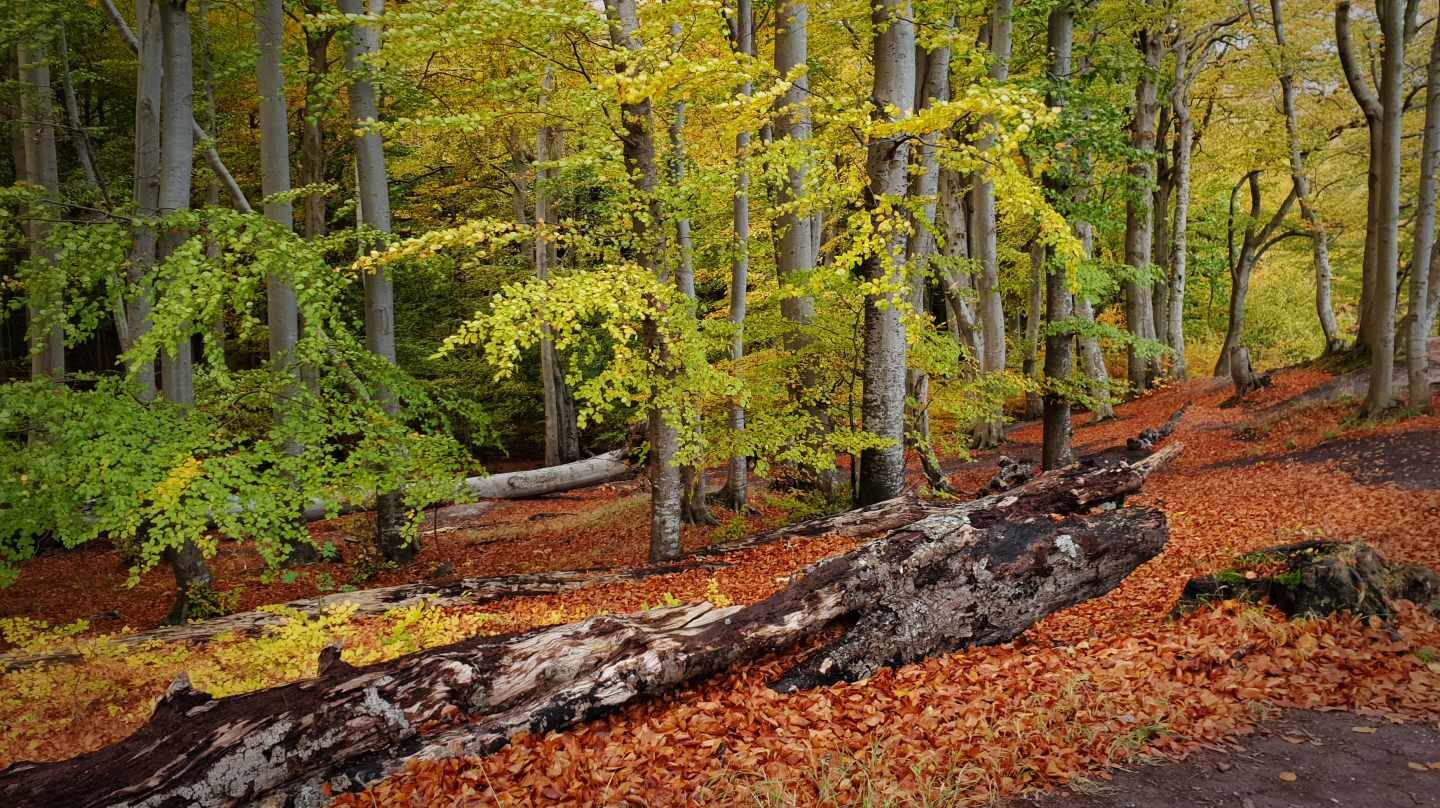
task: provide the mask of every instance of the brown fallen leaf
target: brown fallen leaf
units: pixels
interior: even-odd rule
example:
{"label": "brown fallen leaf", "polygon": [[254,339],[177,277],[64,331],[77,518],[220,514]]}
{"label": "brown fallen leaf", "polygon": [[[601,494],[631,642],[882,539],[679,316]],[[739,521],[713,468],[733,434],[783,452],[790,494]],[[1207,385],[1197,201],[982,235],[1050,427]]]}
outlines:
{"label": "brown fallen leaf", "polygon": [[1291,735],[1282,735],[1282,739],[1288,743],[1295,745],[1304,744],[1306,739],[1302,737]]}
{"label": "brown fallen leaf", "polygon": [[1282,781],[1289,782],[1294,782],[1298,779],[1296,773],[1291,771],[1281,771],[1278,776]]}
{"label": "brown fallen leaf", "polygon": [[1412,761],[1407,764],[1410,769],[1415,771],[1424,772],[1430,771],[1428,767],[1424,764]]}
{"label": "brown fallen leaf", "polygon": [[1433,770],[1440,770],[1440,761],[1433,761],[1428,764],[1428,767]]}
{"label": "brown fallen leaf", "polygon": [[1378,731],[1375,727],[1363,726],[1352,726],[1351,731],[1355,733],[1364,734],[1374,734]]}

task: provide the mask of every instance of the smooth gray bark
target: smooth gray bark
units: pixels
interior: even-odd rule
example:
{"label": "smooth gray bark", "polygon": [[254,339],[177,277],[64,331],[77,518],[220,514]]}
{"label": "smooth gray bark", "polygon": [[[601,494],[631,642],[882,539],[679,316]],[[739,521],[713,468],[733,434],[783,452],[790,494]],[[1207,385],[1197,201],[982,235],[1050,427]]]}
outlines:
{"label": "smooth gray bark", "polygon": [[[799,70],[799,74],[776,102],[774,137],[791,161],[787,167],[787,181],[781,184],[775,199],[779,209],[772,227],[776,235],[776,264],[779,283],[803,285],[816,264],[819,218],[802,215],[799,209],[805,199],[809,152],[806,143],[812,134],[808,68],[808,0],[780,0],[775,9],[774,65],[778,74],[786,77]],[[830,429],[830,421],[818,389],[821,376],[811,364],[802,361],[797,369],[791,396],[811,418],[815,440]],[[806,329],[815,317],[814,299],[807,292],[781,298],[781,314],[790,323],[784,344],[792,355],[801,355],[812,342]],[[837,470],[831,467],[816,471],[815,486],[827,495],[833,494],[838,481]]]}
{"label": "smooth gray bark", "polygon": [[[880,253],[867,256],[862,263],[865,279],[880,288],[866,296],[864,316],[862,419],[864,431],[889,441],[889,445],[862,450],[857,504],[867,505],[897,496],[905,485],[904,409],[907,344],[900,311],[905,297],[905,228],[896,223],[893,234]],[[871,117],[877,120],[900,120],[912,115],[915,103],[915,29],[909,0],[881,0],[874,8],[874,78]],[[907,188],[908,138],[871,136],[868,140],[866,204],[879,223],[882,216],[901,216]]]}
{"label": "smooth gray bark", "polygon": [[[1125,280],[1123,286],[1127,327],[1136,340],[1155,340],[1151,283],[1143,278],[1152,271],[1154,202],[1151,189],[1155,181],[1156,116],[1158,92],[1157,74],[1162,56],[1162,44],[1158,32],[1142,30],[1137,37],[1144,64],[1137,80],[1131,129],[1130,146],[1140,154],[1130,168],[1133,185],[1127,200],[1127,216],[1125,238],[1125,262],[1131,269],[1132,276]],[[1143,356],[1132,343],[1128,350],[1128,379],[1133,388],[1143,391],[1153,380],[1154,360]]]}
{"label": "smooth gray bark", "polygon": [[1428,373],[1429,360],[1427,346],[1431,321],[1429,284],[1433,281],[1436,213],[1437,173],[1440,169],[1440,34],[1433,37],[1427,67],[1426,101],[1419,184],[1413,228],[1413,242],[1406,341],[1407,395],[1409,407],[1420,410],[1429,410],[1431,395]]}
{"label": "smooth gray bark", "polygon": [[[747,312],[747,289],[749,280],[750,228],[749,191],[750,186],[749,155],[752,133],[743,130],[736,134],[736,183],[733,206],[733,251],[729,297],[729,320],[734,330],[730,346],[730,360],[737,364],[744,358],[744,325]],[[748,502],[748,474],[747,459],[743,453],[737,453],[727,463],[727,476],[724,492],[728,505],[737,512],[744,512]],[[752,0],[737,0],[732,31],[732,46],[737,54],[753,58],[755,54],[753,8]],[[745,429],[745,409],[737,400],[729,404],[728,427],[738,435]],[[747,79],[740,86],[741,95],[747,97],[753,95],[753,82]]]}
{"label": "smooth gray bark", "polygon": [[[215,140],[194,120],[193,114],[190,123],[194,140],[204,145],[203,155],[208,166],[227,189],[236,208],[243,212],[252,212],[252,207],[239,185],[224,163],[213,144]],[[139,56],[141,47],[141,38],[132,30],[111,0],[100,0],[102,7],[131,52]],[[137,0],[137,20],[144,20],[143,16],[139,13],[146,4],[145,0]],[[143,23],[137,22],[137,26],[144,28]],[[152,4],[158,5],[159,0]]]}
{"label": "smooth gray bark", "polygon": [[1331,288],[1332,270],[1329,254],[1329,235],[1312,202],[1302,148],[1296,97],[1294,57],[1288,47],[1281,0],[1270,0],[1273,30],[1277,47],[1278,77],[1282,92],[1282,105],[1286,121],[1289,166],[1302,218],[1310,230],[1316,278],[1316,309],[1324,337],[1326,354],[1337,353],[1344,348],[1334,314]]}
{"label": "smooth gray bark", "polygon": [[[660,250],[660,226],[664,219],[662,207],[656,193],[658,186],[652,103],[648,96],[635,101],[622,103],[620,108],[622,149],[627,172],[634,190],[648,207],[648,217],[636,217],[632,222],[638,262],[663,278]],[[651,490],[650,556],[652,561],[668,560],[680,554],[682,487],[680,471],[674,461],[678,450],[677,416],[652,405],[647,412]],[[639,21],[635,0],[605,0],[604,8],[610,40],[615,52],[617,74],[626,76],[632,68],[629,60],[642,48],[638,33]],[[662,369],[668,363],[669,349],[654,318],[647,318],[643,329],[646,346]]]}
{"label": "smooth gray bark", "polygon": [[[1228,265],[1231,281],[1231,293],[1228,307],[1227,330],[1214,373],[1215,377],[1231,376],[1230,362],[1233,352],[1243,344],[1244,324],[1244,308],[1254,270],[1267,251],[1281,239],[1308,234],[1297,231],[1277,232],[1296,200],[1296,188],[1293,184],[1286,197],[1263,225],[1259,225],[1262,213],[1262,193],[1259,178],[1261,171],[1255,170],[1247,173],[1232,189],[1229,205],[1228,230]],[[1234,239],[1238,219],[1241,215],[1238,210],[1238,200],[1241,189],[1248,187],[1249,207],[1244,216],[1243,234],[1237,250]]]}
{"label": "smooth gray bark", "polygon": [[1402,176],[1401,171],[1403,120],[1405,25],[1405,3],[1401,0],[1378,0],[1377,6],[1383,39],[1378,99],[1381,106],[1378,198],[1376,206],[1376,256],[1373,293],[1371,302],[1372,328],[1370,348],[1370,382],[1363,408],[1365,413],[1373,415],[1382,412],[1393,403],[1393,383],[1396,300],[1399,257],[1399,224]]}
{"label": "smooth gray bark", "polygon": [[[164,52],[161,109],[160,173],[157,210],[161,217],[190,208],[193,168],[193,60],[188,12],[184,0],[158,0]],[[161,379],[165,400],[188,407],[194,403],[193,359],[190,335],[187,328],[175,345],[161,356]],[[164,261],[189,235],[166,226],[160,234],[156,257]]]}
{"label": "smooth gray bark", "polygon": [[86,175],[87,179],[99,192],[104,203],[109,204],[109,190],[104,178],[95,164],[92,145],[80,113],[79,104],[71,74],[68,39],[63,19],[57,21],[56,38],[58,65],[60,70],[63,99],[70,131],[70,138],[76,153],[76,157]]}
{"label": "smooth gray bark", "polygon": [[[1003,373],[1006,368],[1006,338],[1003,300],[1000,289],[997,249],[997,222],[993,182],[982,172],[976,175],[971,191],[970,234],[974,257],[979,266],[977,278],[978,305],[983,344],[981,368],[984,373]],[[1007,81],[1010,63],[1013,0],[994,0],[987,26],[987,39],[991,57],[990,77],[997,85]],[[1003,422],[1000,412],[976,425],[971,441],[972,448],[988,448],[999,444],[1004,438]],[[993,116],[988,116],[980,122],[982,135],[977,145],[983,152],[993,148],[995,137],[989,130],[995,125]]]}
{"label": "smooth gray bark", "polygon": [[960,260],[970,258],[969,234],[968,195],[962,177],[952,169],[941,166],[939,175],[938,226],[942,240],[940,254],[945,260],[942,264],[943,289],[947,311],[947,318],[953,335],[967,351],[968,355],[978,366],[983,360],[983,338],[975,311],[975,285],[973,275],[955,265]]}
{"label": "smooth gray bark", "polygon": [[1187,371],[1184,325],[1184,304],[1186,284],[1188,277],[1188,235],[1191,188],[1191,165],[1194,146],[1194,124],[1190,109],[1192,81],[1198,70],[1191,70],[1191,44],[1182,31],[1181,35],[1177,36],[1173,50],[1175,58],[1175,82],[1171,90],[1170,104],[1173,111],[1175,130],[1175,142],[1173,172],[1175,205],[1170,247],[1170,302],[1167,327],[1161,336],[1174,353],[1169,375],[1176,379],[1185,379]]}
{"label": "smooth gray bark", "polygon": [[[912,220],[905,248],[906,263],[909,274],[909,303],[916,314],[928,318],[929,307],[928,294],[937,244],[935,235],[939,188],[938,132],[924,134],[915,144],[909,194],[919,205]],[[906,385],[908,396],[914,403],[906,433],[907,443],[916,449],[929,486],[936,491],[951,492],[951,487],[942,470],[932,442],[929,407],[929,377],[921,368],[907,368]],[[949,101],[950,46],[944,45],[928,52],[918,45],[915,52],[916,88],[915,102],[917,110],[928,108],[934,101]],[[952,19],[946,23],[947,31],[954,26]]]}
{"label": "smooth gray bark", "polygon": [[[53,265],[54,255],[46,243],[51,231],[49,220],[54,217],[60,200],[58,166],[56,147],[53,94],[47,48],[41,30],[20,44],[17,51],[20,78],[22,83],[20,103],[24,144],[25,175],[28,182],[40,188],[49,204],[36,211],[27,226],[30,256],[37,263]],[[40,334],[31,333],[31,361],[31,377],[35,379],[48,377],[58,383],[65,380],[64,327],[57,322]],[[55,318],[63,309],[63,299],[48,298],[26,304],[32,314]]]}
{"label": "smooth gray bark", "polygon": [[[374,127],[379,118],[375,87],[369,77],[367,60],[379,51],[379,29],[375,23],[359,22],[353,26],[345,54],[345,67],[354,77],[348,87],[351,123],[355,131],[355,153],[357,182],[358,218],[365,227],[383,234],[389,234],[392,228],[387,169],[382,138]],[[393,285],[382,268],[365,274],[364,281],[366,346],[370,352],[390,363],[396,362]],[[401,531],[405,516],[400,491],[376,492],[375,542],[386,559],[396,563],[407,563],[419,553],[418,538],[406,540]],[[340,11],[348,15],[367,14],[376,18],[384,13],[384,0],[339,0]],[[378,395],[389,413],[398,413],[398,405],[390,391],[381,390]]]}
{"label": "smooth gray bark", "polygon": [[[152,0],[136,0],[136,26],[139,33],[135,49],[137,58],[133,184],[133,201],[137,220],[128,254],[127,279],[130,289],[127,305],[128,332],[132,344],[150,331],[152,302],[149,291],[143,287],[143,282],[155,264],[158,233],[148,223],[158,216],[160,168],[160,121],[163,68],[163,44],[158,5]],[[157,394],[156,364],[154,358],[127,369],[134,377],[137,396],[143,401],[153,400]],[[124,24],[117,12],[115,19]]]}
{"label": "smooth gray bark", "polygon": [[1378,239],[1378,216],[1381,140],[1381,103],[1365,75],[1355,52],[1350,31],[1350,1],[1344,0],[1336,4],[1335,21],[1337,51],[1346,83],[1365,118],[1369,140],[1369,154],[1367,178],[1367,195],[1368,205],[1358,328],[1358,344],[1368,351],[1372,345],[1374,317],[1373,308]]}
{"label": "smooth gray bark", "polygon": [[[287,101],[282,70],[284,19],[283,0],[256,0],[257,80],[259,96],[261,183],[265,215],[288,230],[294,227],[293,203],[287,197],[291,189]],[[292,356],[299,337],[298,311],[295,287],[282,275],[272,273],[266,278],[267,316],[270,361],[273,367],[298,376]]]}
{"label": "smooth gray bark", "polygon": [[[543,403],[545,414],[545,466],[554,466],[572,462],[580,458],[579,433],[576,407],[566,379],[564,366],[551,338],[550,326],[546,324],[542,331],[540,354]],[[534,258],[537,278],[544,282],[549,276],[550,269],[556,262],[556,247],[548,229],[554,224],[550,198],[553,170],[545,164],[559,158],[560,133],[547,125],[538,128],[536,144],[534,194],[535,229]],[[545,108],[553,83],[553,71],[547,68],[542,79],[541,108]]]}
{"label": "smooth gray bark", "polygon": [[[327,156],[323,118],[326,95],[322,86],[330,66],[329,46],[334,34],[334,29],[315,30],[307,26],[304,30],[306,54],[306,66],[301,155],[301,183],[309,187],[325,183]],[[328,229],[326,198],[323,193],[313,192],[305,196],[303,217],[305,236],[310,239],[325,235]],[[324,12],[325,8],[319,0],[308,0],[303,4],[307,17],[313,17]]]}
{"label": "smooth gray bark", "polygon": [[[1064,390],[1073,375],[1074,333],[1057,329],[1073,315],[1073,298],[1066,284],[1066,269],[1054,261],[1054,249],[1041,248],[1045,317],[1049,329],[1045,337],[1043,402],[1042,407],[1042,469],[1053,469],[1069,464],[1072,459],[1072,426],[1070,402]],[[1053,87],[1047,104],[1063,109],[1072,75],[1072,60],[1074,13],[1068,3],[1062,2],[1051,10],[1047,22],[1047,46],[1050,54],[1049,77]],[[1053,177],[1047,177],[1047,182],[1062,199],[1070,191]]]}

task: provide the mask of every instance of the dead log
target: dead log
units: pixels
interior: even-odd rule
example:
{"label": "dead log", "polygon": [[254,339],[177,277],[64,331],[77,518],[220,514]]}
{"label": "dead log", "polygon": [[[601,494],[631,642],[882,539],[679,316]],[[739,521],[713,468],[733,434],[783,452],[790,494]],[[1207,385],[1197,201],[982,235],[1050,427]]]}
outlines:
{"label": "dead log", "polygon": [[1128,439],[1126,448],[1131,451],[1141,451],[1146,452],[1153,451],[1158,444],[1173,434],[1190,405],[1188,400],[1160,426],[1142,430],[1136,437]]}
{"label": "dead log", "polygon": [[254,803],[320,805],[329,791],[360,787],[398,770],[405,760],[494,750],[518,732],[542,733],[598,716],[637,699],[785,649],[838,625],[842,632],[782,678],[775,686],[785,689],[869,675],[879,668],[979,644],[1007,641],[1046,614],[1111,590],[1130,571],[1159,552],[1168,534],[1163,513],[1150,509],[1115,509],[1153,469],[1180,450],[1175,445],[1139,464],[1106,466],[1078,464],[1044,475],[1009,493],[943,508],[855,550],[817,563],[795,582],[758,604],[720,608],[701,603],[623,616],[604,616],[515,636],[475,638],[357,670],[326,653],[319,677],[311,680],[220,700],[192,690],[182,676],[157,706],[149,722],[123,742],[53,765],[18,763],[0,773],[0,803],[9,806],[230,806]]}
{"label": "dead log", "polygon": [[479,499],[500,499],[531,498],[625,479],[635,474],[636,468],[625,462],[625,450],[617,450],[565,464],[543,468],[467,478],[463,484],[468,495]]}
{"label": "dead log", "polygon": [[[1391,620],[1395,615],[1395,600],[1409,600],[1440,616],[1440,575],[1425,565],[1390,562],[1364,542],[1309,541],[1269,548],[1237,559],[1237,567],[1211,575],[1196,577],[1188,581],[1172,613],[1182,614],[1215,602],[1234,599],[1270,603],[1288,616],[1323,616],[1340,612]],[[1263,575],[1250,567],[1268,568]]]}
{"label": "dead log", "polygon": [[995,474],[979,492],[979,496],[990,495],[1012,489],[1032,479],[1036,473],[1034,464],[1016,460],[1004,455],[997,457],[997,470]]}

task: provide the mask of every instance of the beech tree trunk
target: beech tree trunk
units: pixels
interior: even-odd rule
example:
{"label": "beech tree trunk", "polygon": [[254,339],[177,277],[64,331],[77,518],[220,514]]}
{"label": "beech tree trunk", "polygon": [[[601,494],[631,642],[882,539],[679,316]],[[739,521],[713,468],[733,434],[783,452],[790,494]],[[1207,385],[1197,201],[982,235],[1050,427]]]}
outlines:
{"label": "beech tree trunk", "polygon": [[969,215],[967,210],[969,194],[964,186],[964,180],[955,170],[942,166],[940,170],[937,226],[943,239],[940,254],[945,260],[942,264],[943,287],[948,317],[952,333],[965,349],[970,358],[979,366],[983,361],[983,337],[974,307],[975,297],[975,282],[972,274],[956,266],[956,259],[967,259],[971,257],[969,233]]}
{"label": "beech tree trunk", "polygon": [[[908,192],[911,199],[919,201],[907,238],[905,252],[909,284],[909,303],[917,315],[929,316],[929,292],[932,260],[936,252],[936,219],[940,172],[937,148],[939,133],[929,133],[918,139],[912,158],[917,171],[911,174]],[[915,402],[905,431],[907,444],[913,447],[919,456],[929,486],[936,491],[951,493],[951,487],[942,470],[931,439],[929,377],[921,368],[907,368],[905,382],[908,398]],[[918,111],[928,108],[933,101],[949,101],[950,47],[945,45],[928,52],[918,45],[915,51],[916,89],[915,104]],[[945,23],[946,31],[954,27],[952,20]]]}
{"label": "beech tree trunk", "polygon": [[[734,242],[729,297],[730,308],[729,320],[734,330],[730,346],[730,360],[738,364],[744,357],[744,324],[747,311],[747,289],[749,281],[750,210],[749,203],[750,174],[748,165],[751,133],[743,130],[736,134],[736,183],[733,207],[733,230]],[[743,452],[737,452],[728,462],[723,498],[734,511],[742,514],[748,506],[748,473],[747,458]],[[738,54],[751,58],[755,57],[753,6],[751,0],[737,0],[730,44]],[[738,401],[732,401],[728,413],[728,428],[738,436],[745,428],[745,409]],[[741,95],[748,98],[753,94],[753,82],[747,78],[740,86]]]}
{"label": "beech tree trunk", "polygon": [[[45,31],[31,32],[16,50],[21,81],[20,98],[26,180],[41,188],[48,203],[34,208],[26,229],[32,259],[53,264],[54,256],[46,242],[50,236],[50,223],[60,211],[58,160],[56,150],[54,100]],[[31,324],[30,337],[31,379],[49,378],[63,384],[65,377],[64,328],[58,321],[41,331]],[[48,295],[39,306],[28,305],[31,317],[42,317],[53,322],[64,310],[63,300]]]}
{"label": "beech tree trunk", "polygon": [[[322,87],[330,67],[329,45],[334,35],[334,29],[318,30],[308,26],[304,28],[306,56],[304,107],[301,153],[301,169],[302,183],[308,186],[319,186],[327,181],[327,155],[323,120],[326,95]],[[326,197],[323,193],[313,192],[306,195],[304,203],[304,233],[307,238],[318,238],[328,232]],[[303,8],[309,18],[324,13],[326,7],[318,0],[306,0]]]}
{"label": "beech tree trunk", "polygon": [[1376,206],[1379,198],[1381,123],[1382,111],[1379,99],[1367,80],[1354,51],[1349,25],[1351,2],[1342,0],[1336,5],[1335,22],[1337,51],[1346,83],[1365,118],[1369,140],[1369,154],[1367,178],[1368,204],[1357,344],[1369,351],[1372,339],[1373,311],[1378,219]]}
{"label": "beech tree trunk", "polygon": [[[997,224],[993,182],[983,172],[977,174],[971,193],[970,230],[974,256],[979,268],[977,283],[979,316],[983,338],[981,369],[987,373],[1003,373],[1006,368],[1005,322],[1002,296],[999,284],[997,249]],[[991,57],[990,78],[997,84],[1007,81],[1011,49],[1013,0],[994,0],[986,32]],[[983,420],[975,426],[970,443],[973,450],[994,447],[1004,440],[1003,418],[999,412],[991,418]],[[994,147],[994,135],[984,134],[977,145],[984,152]],[[993,119],[988,117],[979,124],[983,131],[993,127]]]}
{"label": "beech tree trunk", "polygon": [[1007,493],[945,508],[848,553],[814,564],[801,579],[754,605],[718,608],[704,602],[623,616],[608,615],[510,637],[479,637],[361,669],[341,661],[338,647],[322,651],[317,679],[220,700],[193,690],[182,673],[145,726],[124,741],[72,760],[49,764],[17,763],[0,774],[0,797],[13,806],[237,805],[269,799],[309,804],[336,790],[360,787],[397,770],[408,760],[496,750],[518,731],[547,732],[604,714],[632,701],[785,649],[838,625],[840,633],[786,673],[772,686],[781,691],[867,677],[883,666],[899,665],[972,646],[1009,641],[1046,614],[1106,592],[1163,548],[1168,533],[1163,513],[1143,507],[1088,513],[1137,491],[1148,473],[1179,450],[1173,446],[1135,465],[1074,466],[1045,475]]}
{"label": "beech tree trunk", "polygon": [[1316,308],[1325,342],[1324,352],[1328,354],[1337,353],[1343,349],[1343,342],[1339,335],[1331,297],[1331,283],[1332,271],[1329,255],[1329,235],[1312,203],[1301,140],[1296,98],[1294,56],[1289,52],[1281,0],[1271,0],[1272,26],[1278,51],[1279,79],[1282,92],[1282,105],[1286,121],[1289,166],[1302,218],[1310,231],[1316,276]]}
{"label": "beech tree trunk", "polygon": [[[1042,248],[1045,307],[1048,329],[1045,337],[1042,440],[1042,467],[1048,470],[1068,465],[1072,458],[1072,429],[1070,401],[1065,391],[1073,373],[1074,335],[1064,323],[1072,317],[1073,298],[1068,287],[1065,267],[1054,262],[1054,248]],[[1051,59],[1048,76],[1053,86],[1046,102],[1052,107],[1064,108],[1072,72],[1073,10],[1068,3],[1062,2],[1051,10],[1047,23],[1047,44]],[[1052,173],[1045,179],[1058,198],[1065,198],[1071,191]]]}
{"label": "beech tree trunk", "polygon": [[[382,137],[374,128],[379,119],[375,87],[369,77],[368,59],[379,51],[379,30],[371,23],[358,23],[353,27],[345,55],[345,68],[354,76],[348,87],[351,123],[354,129],[358,211],[357,216],[364,226],[380,233],[391,233],[391,215],[387,171]],[[365,274],[364,281],[366,346],[375,355],[391,363],[396,362],[393,285],[382,268]],[[419,552],[418,537],[408,540],[401,534],[405,518],[402,496],[397,490],[376,494],[375,542],[385,559],[398,564],[409,563]],[[384,11],[384,0],[338,0],[343,14],[381,16]],[[391,414],[398,413],[398,405],[390,391],[381,389],[377,396]]]}
{"label": "beech tree trunk", "polygon": [[[630,225],[639,245],[637,261],[662,278],[659,223],[664,221],[664,212],[657,194],[657,171],[651,98],[646,97],[622,103],[620,108],[622,149],[625,167],[634,190],[649,210],[648,222],[642,217],[635,218]],[[683,490],[680,471],[674,461],[678,448],[677,428],[657,406],[647,411],[651,492],[650,556],[652,561],[667,560],[680,555],[681,513]],[[624,77],[631,71],[630,59],[640,50],[639,21],[635,0],[605,0],[604,6],[610,40],[616,52],[615,73]],[[660,368],[668,364],[669,349],[659,332],[658,323],[648,317],[643,329],[645,344]]]}
{"label": "beech tree trunk", "polygon": [[[1125,262],[1138,277],[1127,278],[1123,284],[1126,320],[1130,333],[1138,340],[1155,340],[1151,283],[1142,279],[1152,270],[1154,201],[1150,189],[1155,179],[1157,75],[1162,55],[1161,39],[1157,32],[1142,29],[1137,38],[1144,64],[1136,85],[1130,144],[1139,154],[1129,172],[1135,181],[1127,200],[1127,219],[1125,235]],[[1132,344],[1128,350],[1128,380],[1134,389],[1143,390],[1149,386],[1153,378],[1154,363]]]}
{"label": "beech tree trunk", "polygon": [[1403,116],[1405,27],[1406,3],[1402,0],[1378,0],[1377,9],[1383,38],[1379,88],[1379,99],[1381,110],[1379,149],[1379,179],[1376,208],[1376,256],[1371,304],[1370,382],[1363,408],[1364,413],[1375,415],[1390,407],[1393,402],[1393,384],[1396,300],[1399,258],[1399,224],[1402,178],[1401,171]]}
{"label": "beech tree trunk", "polygon": [[[782,283],[802,285],[817,263],[818,217],[804,215],[800,209],[807,196],[805,187],[810,153],[807,144],[812,132],[808,68],[808,2],[804,0],[781,0],[775,8],[774,64],[778,75],[795,78],[776,102],[774,131],[787,161],[786,182],[782,182],[775,197],[778,209],[775,219],[777,273]],[[813,298],[805,293],[782,297],[779,308],[789,327],[783,341],[790,355],[800,357],[790,395],[810,419],[811,441],[820,443],[831,426],[820,389],[820,374],[804,359],[812,339],[807,330],[816,315]],[[814,486],[828,496],[833,494],[839,482],[837,469],[830,467],[816,471]]]}
{"label": "beech tree trunk", "polygon": [[[864,315],[862,429],[890,442],[886,445],[862,450],[857,504],[865,505],[898,496],[905,483],[904,412],[905,408],[907,344],[900,308],[905,297],[905,228],[893,219],[891,235],[881,251],[868,255],[862,263],[865,278],[881,289],[866,296]],[[883,0],[874,7],[874,73],[872,119],[879,121],[900,121],[911,116],[915,105],[915,28],[909,0]],[[902,217],[907,189],[908,138],[871,136],[867,145],[867,174],[866,205],[879,228],[886,217]]]}
{"label": "beech tree trunk", "polygon": [[[544,327],[540,347],[541,374],[545,420],[545,462],[548,467],[572,462],[580,458],[579,433],[576,406],[565,376],[563,358],[556,352],[548,324]],[[547,125],[538,128],[535,159],[538,164],[534,185],[535,229],[534,260],[538,279],[545,281],[556,258],[556,248],[547,229],[554,224],[550,201],[550,186],[554,172],[544,164],[559,158],[560,133]],[[553,83],[553,69],[547,69],[542,80],[541,107],[545,106]]]}
{"label": "beech tree trunk", "polygon": [[[152,0],[135,0],[137,36],[124,27],[124,20],[107,0],[106,9],[113,11],[112,19],[133,42],[137,60],[133,179],[133,199],[137,221],[127,255],[126,279],[132,291],[126,310],[128,335],[133,344],[151,330],[152,299],[142,283],[156,262],[157,232],[146,223],[158,216],[160,164],[160,117],[162,96],[163,48],[158,5]],[[152,401],[158,393],[155,360],[150,360],[126,369],[133,378],[137,397],[144,401]]]}
{"label": "beech tree trunk", "polygon": [[1170,369],[1171,378],[1184,380],[1188,371],[1186,357],[1184,329],[1184,305],[1188,266],[1188,232],[1191,189],[1191,163],[1194,144],[1194,126],[1189,106],[1192,81],[1190,43],[1183,34],[1177,37],[1174,48],[1176,80],[1170,98],[1176,133],[1173,170],[1175,206],[1170,245],[1172,252],[1170,262],[1170,300],[1167,325],[1161,337],[1174,353]]}
{"label": "beech tree trunk", "polygon": [[1440,170],[1440,34],[1433,37],[1427,68],[1426,101],[1419,184],[1415,213],[1406,342],[1407,400],[1411,409],[1430,410],[1431,390],[1428,378],[1429,359],[1427,345],[1431,322],[1429,283],[1433,282],[1436,212],[1437,174]]}

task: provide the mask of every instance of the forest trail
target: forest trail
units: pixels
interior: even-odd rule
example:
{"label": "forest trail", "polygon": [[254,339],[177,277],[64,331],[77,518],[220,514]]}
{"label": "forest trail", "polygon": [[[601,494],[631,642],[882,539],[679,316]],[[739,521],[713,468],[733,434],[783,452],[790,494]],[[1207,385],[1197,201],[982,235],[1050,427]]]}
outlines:
{"label": "forest trail", "polygon": [[[1440,623],[1412,609],[1402,615],[1395,633],[1346,618],[1287,623],[1266,610],[1230,604],[1171,621],[1168,609],[1189,576],[1225,568],[1243,553],[1313,535],[1363,539],[1394,559],[1440,565],[1440,486],[1414,447],[1440,445],[1440,416],[1423,416],[1377,425],[1350,424],[1346,402],[1312,406],[1272,421],[1271,408],[1327,381],[1326,373],[1292,369],[1233,409],[1221,409],[1229,386],[1205,380],[1166,387],[1119,408],[1119,418],[1076,430],[1077,454],[1113,446],[1192,402],[1176,434],[1185,454],[1155,475],[1136,503],[1165,509],[1173,532],[1167,549],[1107,596],[1048,617],[1015,642],[931,660],[855,683],[780,697],[764,686],[800,652],[730,673],[564,732],[518,739],[488,757],[459,757],[421,764],[364,792],[340,797],[337,804],[610,804],[641,799],[651,805],[740,802],[782,805],[921,798],[944,804],[976,804],[1042,789],[1097,781],[1145,756],[1181,756],[1232,742],[1281,707],[1354,710],[1378,721],[1435,720],[1440,711]],[[625,562],[615,545],[643,546],[643,536],[620,511],[631,496],[628,483],[539,500],[501,504],[437,543],[469,570],[540,571],[513,559],[571,569],[608,552],[606,561]],[[764,597],[804,564],[854,545],[851,541],[823,538],[743,551],[733,567],[486,605],[486,633],[717,594],[741,603]],[[177,669],[198,665],[201,652],[124,671],[124,696],[96,688],[54,702],[28,727],[14,723],[26,710],[18,698],[0,706],[0,722],[14,728],[0,746],[0,761],[63,758],[121,737],[142,720]],[[1039,425],[1013,427],[1008,445],[946,470],[962,496],[980,489],[993,473],[997,454],[1027,459],[1038,449]],[[13,693],[33,692],[40,679],[0,675]],[[112,727],[98,728],[86,718],[105,708],[117,717]],[[582,520],[597,546],[583,547],[569,531]],[[61,681],[86,679],[86,666],[59,666]],[[89,679],[121,675],[112,660],[89,670]],[[20,610],[14,589],[3,593],[6,614]],[[425,556],[403,572],[412,576],[435,562]],[[40,561],[84,564],[80,553]]]}

